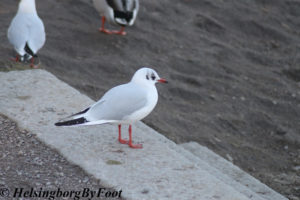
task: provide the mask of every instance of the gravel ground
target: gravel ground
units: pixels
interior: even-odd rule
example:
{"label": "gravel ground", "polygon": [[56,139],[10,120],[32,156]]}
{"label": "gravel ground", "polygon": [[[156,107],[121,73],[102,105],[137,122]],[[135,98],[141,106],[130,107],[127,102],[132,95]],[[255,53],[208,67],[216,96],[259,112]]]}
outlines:
{"label": "gravel ground", "polygon": [[[69,197],[51,198],[50,196],[42,198],[28,198],[31,199],[90,199],[91,195],[89,198],[82,198],[84,188],[89,188],[84,191],[93,190],[98,192],[100,188],[105,188],[100,181],[87,174],[78,166],[71,164],[54,150],[42,143],[32,134],[25,130],[20,130],[15,122],[0,114],[0,199],[13,199],[14,192],[19,191],[23,188],[23,195],[25,195],[25,191],[30,191],[32,187],[37,193],[38,196],[40,191],[58,191],[58,190],[62,191],[62,195],[69,193]],[[112,189],[106,188],[107,190],[102,189],[101,198],[91,198],[94,199],[123,199],[118,197],[112,198],[106,198],[105,195],[107,191],[116,193],[120,191],[113,191]],[[76,198],[74,192],[70,198],[71,191],[81,191],[81,194],[78,194],[79,198]],[[53,195],[59,195],[59,192]],[[27,198],[18,198],[22,200]]]}

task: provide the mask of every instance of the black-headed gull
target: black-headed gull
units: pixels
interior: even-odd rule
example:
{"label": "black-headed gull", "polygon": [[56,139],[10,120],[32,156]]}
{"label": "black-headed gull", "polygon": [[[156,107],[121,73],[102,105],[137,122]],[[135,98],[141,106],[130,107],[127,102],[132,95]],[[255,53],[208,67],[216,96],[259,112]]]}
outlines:
{"label": "black-headed gull", "polygon": [[16,15],[13,19],[8,29],[7,36],[9,41],[14,47],[17,53],[16,61],[26,61],[31,59],[31,66],[34,67],[34,58],[36,58],[38,50],[44,45],[45,41],[45,32],[44,25],[42,21],[39,17],[36,10],[35,0],[20,0],[19,7]]}
{"label": "black-headed gull", "polygon": [[[119,130],[119,142],[123,144],[128,144],[132,148],[142,148],[142,144],[132,144],[132,133],[131,124],[144,118],[153,110],[157,103],[158,99],[158,95],[155,83],[159,82],[162,83],[167,83],[166,80],[159,77],[155,70],[148,68],[142,68],[137,70],[129,83],[117,86],[107,91],[99,101],[82,111],[71,116],[70,120],[55,123],[56,126],[67,126],[92,125],[110,123],[118,124]],[[121,124],[129,124],[129,141],[125,140],[121,138]]]}
{"label": "black-headed gull", "polygon": [[[125,26],[129,26],[133,25],[137,15],[139,8],[139,0],[93,0],[94,6],[99,13],[102,17],[102,24],[100,28],[99,27],[99,31],[109,34],[117,34],[124,35],[126,34],[125,30],[124,32]],[[121,25],[121,29],[118,31],[111,31],[104,28],[105,20],[113,24]]]}

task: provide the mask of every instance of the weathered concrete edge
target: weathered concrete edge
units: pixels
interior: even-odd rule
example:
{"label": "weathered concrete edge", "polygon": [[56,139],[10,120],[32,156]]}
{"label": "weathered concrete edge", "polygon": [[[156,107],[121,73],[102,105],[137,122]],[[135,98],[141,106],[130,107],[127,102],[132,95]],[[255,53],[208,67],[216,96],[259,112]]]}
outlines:
{"label": "weathered concrete edge", "polygon": [[[240,192],[244,194],[251,199],[253,193],[260,196],[262,198],[269,200],[289,200],[282,195],[258,180],[241,169],[237,166],[215,153],[206,147],[201,145],[196,142],[190,142],[188,143],[184,143],[179,145],[188,151],[199,159],[193,161],[201,165],[204,169],[208,171],[212,174],[218,174],[218,172],[223,173],[223,176],[216,177],[226,183],[230,185]],[[194,157],[190,156],[189,159],[194,159]],[[207,165],[203,165],[203,162],[206,162]],[[229,180],[234,180],[230,183]],[[250,188],[251,192],[248,192]]]}

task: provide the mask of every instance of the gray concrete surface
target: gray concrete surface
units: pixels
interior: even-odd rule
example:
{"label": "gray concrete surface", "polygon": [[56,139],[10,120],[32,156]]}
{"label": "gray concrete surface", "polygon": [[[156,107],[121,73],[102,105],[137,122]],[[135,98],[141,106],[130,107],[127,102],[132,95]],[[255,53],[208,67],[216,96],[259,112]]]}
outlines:
{"label": "gray concrete surface", "polygon": [[185,143],[179,145],[187,150],[193,154],[188,156],[187,157],[203,169],[207,171],[212,174],[218,178],[223,182],[231,186],[248,197],[250,198],[271,200],[278,199],[284,199],[284,197],[256,179],[242,170],[238,167],[233,164],[215,153],[207,148],[195,142],[191,142]]}
{"label": "gray concrete surface", "polygon": [[[109,125],[67,128],[55,127],[54,123],[60,119],[85,108],[93,102],[91,99],[59,80],[51,74],[42,70],[28,70],[24,71],[14,71],[6,73],[0,73],[0,112],[18,122],[19,126],[37,135],[40,140],[56,149],[71,162],[80,166],[89,173],[100,179],[105,186],[123,190],[123,196],[127,199],[206,199],[226,199],[230,200],[257,199],[286,199],[254,179],[248,187],[241,181],[226,173],[207,160],[200,158],[174,143],[142,123],[138,123],[133,126],[133,137],[135,141],[143,143],[144,148],[140,150],[129,149],[127,145],[122,145],[117,142],[117,126]],[[262,195],[257,188],[251,192],[252,183],[270,192]],[[215,169],[209,171],[210,166]],[[221,165],[222,162],[215,162]],[[231,167],[225,164],[226,168]],[[124,133],[128,130],[124,129]]]}

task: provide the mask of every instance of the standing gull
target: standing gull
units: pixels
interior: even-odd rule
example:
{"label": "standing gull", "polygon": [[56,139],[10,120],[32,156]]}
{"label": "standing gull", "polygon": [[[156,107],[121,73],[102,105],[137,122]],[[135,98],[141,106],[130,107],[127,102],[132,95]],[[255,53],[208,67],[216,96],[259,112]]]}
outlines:
{"label": "standing gull", "polygon": [[[94,6],[95,8],[99,13],[102,17],[102,24],[99,30],[99,31],[103,32],[107,34],[116,34],[125,35],[126,33],[124,30],[126,25],[127,26],[131,26],[133,25],[137,15],[139,8],[139,0],[93,0]],[[121,29],[118,31],[111,31],[104,28],[104,25],[106,20],[111,23],[113,24],[120,25]]]}
{"label": "standing gull", "polygon": [[[56,126],[67,126],[90,125],[102,124],[109,123],[118,124],[119,132],[119,142],[123,144],[128,144],[132,148],[142,148],[142,144],[132,144],[132,131],[131,124],[144,118],[153,110],[157,103],[158,99],[158,94],[155,85],[156,82],[167,83],[165,79],[160,78],[154,70],[149,68],[140,68],[134,75],[129,83],[117,86],[107,91],[99,101],[82,111],[73,115],[71,115],[69,120],[55,123]],[[121,124],[129,124],[129,141],[125,140],[121,138]]]}
{"label": "standing gull", "polygon": [[44,25],[42,21],[39,17],[36,10],[35,0],[20,0],[19,7],[16,15],[13,19],[8,29],[7,36],[9,41],[14,47],[17,53],[16,61],[26,61],[31,60],[31,67],[35,67],[34,64],[34,58],[37,58],[37,53],[40,48],[44,45],[45,41],[45,34]]}

